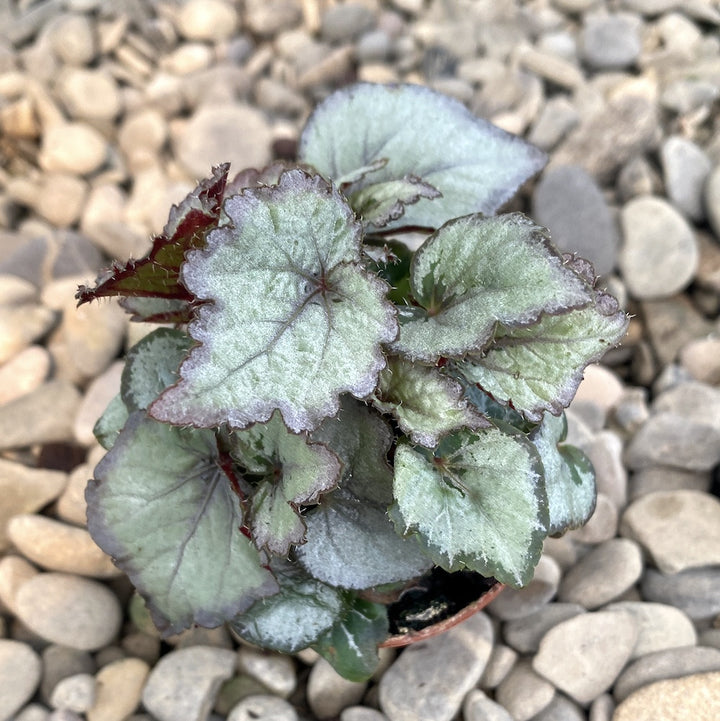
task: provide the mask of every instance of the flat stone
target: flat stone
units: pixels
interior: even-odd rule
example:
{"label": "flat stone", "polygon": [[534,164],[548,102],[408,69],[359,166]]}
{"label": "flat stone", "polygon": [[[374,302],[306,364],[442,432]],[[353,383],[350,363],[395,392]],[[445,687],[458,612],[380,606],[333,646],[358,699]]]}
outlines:
{"label": "flat stone", "polygon": [[13,517],[7,527],[9,537],[20,553],[44,569],[98,578],[110,578],[118,576],[122,573],[112,562],[110,558],[97,546],[87,530],[70,525],[39,514],[24,514]]}
{"label": "flat stone", "polygon": [[109,71],[101,67],[92,69],[82,68],[66,68],[60,75],[55,88],[61,101],[72,118],[82,120],[112,120],[120,114],[122,107],[122,101],[121,94],[116,81]]}
{"label": "flat stone", "polygon": [[556,595],[562,571],[556,561],[548,556],[542,556],[535,570],[533,578],[527,585],[520,589],[506,588],[488,607],[488,611],[493,615],[505,621],[517,619],[533,614],[548,603]]}
{"label": "flat stone", "polygon": [[649,553],[658,569],[663,573],[671,574],[692,568],[715,565],[720,565],[720,502],[714,495],[691,490],[672,491],[651,493],[636,500],[623,514],[621,525],[621,534],[638,542]]}
{"label": "flat stone", "polygon": [[321,658],[316,661],[312,668],[308,679],[307,690],[308,705],[318,719],[330,719],[337,716],[344,708],[355,705],[361,701],[368,684],[361,682],[353,682],[339,675],[327,661]]}
{"label": "flat stone", "polygon": [[[193,178],[200,178],[208,176],[212,167],[222,162],[230,162],[232,173],[250,167],[262,168],[271,160],[270,147],[272,136],[268,122],[260,112],[250,106],[235,104],[236,105],[203,106],[191,117],[181,137],[176,144],[177,157]],[[242,128],[243,132],[239,135],[238,128]]]}
{"label": "flat stone", "polygon": [[35,512],[59,497],[66,485],[68,478],[66,474],[58,471],[31,468],[22,464],[12,462],[4,459],[0,459],[0,551],[7,549],[9,545],[9,540],[7,534],[7,524],[12,517],[19,514]]}
{"label": "flat stone", "polygon": [[694,625],[685,613],[675,607],[658,603],[625,601],[607,605],[606,611],[623,611],[632,614],[638,627],[638,638],[630,659],[635,659],[650,653],[680,647],[697,645],[697,635]]}
{"label": "flat stone", "polygon": [[705,187],[704,199],[708,220],[713,231],[716,239],[720,240],[720,164],[712,170],[707,179]]}
{"label": "flat stone", "polygon": [[295,689],[297,682],[294,663],[288,656],[272,653],[268,653],[247,648],[241,648],[238,654],[238,669],[261,682],[270,692],[286,699]]}
{"label": "flat stone", "polygon": [[288,30],[302,21],[302,8],[293,0],[246,0],[245,7],[244,21],[246,26],[252,33],[264,36],[269,36],[277,34],[284,30]]}
{"label": "flat stone", "polygon": [[191,0],[181,6],[178,16],[178,26],[181,33],[184,37],[194,40],[214,41],[225,40],[231,37],[235,33],[238,23],[237,13],[232,4],[221,0]]}
{"label": "flat stone", "polygon": [[517,721],[527,721],[539,713],[549,705],[555,694],[554,686],[534,671],[529,660],[523,660],[516,664],[496,690],[495,695],[496,701],[509,711],[511,717]]}
{"label": "flat stone", "polygon": [[493,648],[490,658],[487,663],[480,681],[479,687],[485,690],[496,688],[508,674],[517,661],[518,657],[518,653],[510,647],[500,643],[496,643]]}
{"label": "flat stone", "polygon": [[590,14],[585,16],[581,33],[580,42],[584,59],[595,70],[616,70],[633,65],[639,57],[641,49],[641,41],[640,37],[641,21],[637,16],[627,13],[617,13],[613,14]]}
{"label": "flat stone", "polygon": [[720,428],[720,388],[715,388],[703,383],[692,380],[684,380],[659,393],[653,402],[652,409],[655,413],[667,412],[679,415],[689,420],[702,421],[704,420]]}
{"label": "flat stone", "polygon": [[0,721],[9,721],[13,716],[25,703],[31,699],[40,681],[41,673],[41,662],[39,657],[31,647],[18,641],[7,639],[0,639]]}
{"label": "flat stone", "polygon": [[562,602],[577,603],[588,609],[596,609],[621,596],[639,580],[643,570],[642,555],[638,544],[628,539],[617,538],[606,541],[597,546],[581,559],[563,578],[558,597]]}
{"label": "flat stone", "polygon": [[555,96],[546,102],[532,126],[528,138],[531,143],[546,151],[553,149],[580,121],[579,113],[568,99],[563,96]]}
{"label": "flat stone", "polygon": [[8,554],[0,558],[0,600],[5,608],[15,614],[15,598],[20,587],[27,581],[34,577],[39,573],[36,568],[22,557]]}
{"label": "flat stone", "polygon": [[339,721],[387,721],[387,717],[378,710],[365,706],[353,706],[343,710],[339,718]]}
{"label": "flat stone", "polygon": [[176,721],[180,719],[190,719],[204,721],[208,718],[220,685],[233,675],[236,665],[236,654],[228,649],[206,646],[191,646],[165,654],[150,673],[142,693],[142,702],[147,710],[159,721]]}
{"label": "flat stone", "polygon": [[660,156],[664,173],[666,193],[674,205],[687,217],[695,221],[702,221],[705,217],[705,211],[703,205],[703,192],[706,180],[712,168],[711,160],[705,152],[696,144],[684,137],[675,135],[667,138],[662,144]]}
{"label": "flat stone", "polygon": [[568,532],[571,538],[582,543],[596,545],[610,540],[617,535],[618,523],[618,508],[604,493],[598,493],[594,512],[583,527]]}
{"label": "flat stone", "polygon": [[55,687],[50,697],[50,704],[54,709],[72,711],[78,713],[84,713],[92,706],[95,700],[96,688],[96,679],[90,674],[82,673],[64,677]]}
{"label": "flat stone", "polygon": [[693,278],[697,269],[699,252],[694,232],[682,215],[663,199],[655,197],[642,197],[632,200],[623,207],[621,214],[624,242],[619,258],[620,269],[629,292],[635,297],[644,300],[670,297],[686,287]]}
{"label": "flat stone", "polygon": [[99,169],[107,160],[108,152],[108,145],[106,140],[95,128],[84,122],[77,121],[55,125],[46,129],[43,134],[39,162],[46,171],[84,175],[90,174]]}
{"label": "flat stone", "polygon": [[571,603],[556,602],[548,605],[531,615],[520,619],[508,622],[503,625],[503,637],[507,644],[520,653],[525,654],[531,654],[536,652],[544,635],[552,628],[562,622],[570,619],[585,612],[585,608],[579,604]]}
{"label": "flat stone", "polygon": [[29,446],[35,444],[70,441],[73,437],[72,430],[72,422],[80,403],[81,397],[74,385],[62,380],[52,380],[42,385],[32,392],[0,407],[0,450]]}
{"label": "flat stone", "polygon": [[654,652],[643,656],[627,667],[617,679],[613,693],[616,701],[620,702],[642,687],[658,681],[708,672],[720,672],[720,649],[701,647],[686,647]]}
{"label": "flat stone", "polygon": [[4,306],[0,315],[0,363],[6,362],[46,334],[56,322],[56,315],[52,310],[36,303],[23,303],[18,305]]}
{"label": "flat stone", "polygon": [[139,708],[143,688],[150,671],[150,666],[143,660],[131,657],[117,660],[102,667],[95,676],[97,688],[94,704],[87,710],[86,715],[87,721],[122,721]]}
{"label": "flat stone", "polygon": [[467,695],[463,704],[463,717],[464,721],[515,721],[514,719],[504,707],[487,696],[482,690],[474,689]]}
{"label": "flat stone", "polygon": [[47,641],[64,645],[81,650],[97,650],[109,644],[119,631],[122,620],[122,612],[117,597],[105,586],[95,581],[63,573],[40,573],[23,584],[17,592],[16,609],[19,619],[29,628]]}
{"label": "flat stone", "polygon": [[630,656],[637,638],[637,626],[629,614],[599,611],[580,615],[565,621],[552,628],[542,639],[538,652],[532,663],[534,670],[579,703],[585,705],[611,687]]}
{"label": "flat stone", "polygon": [[533,218],[550,230],[554,244],[563,252],[573,252],[591,261],[597,273],[602,275],[611,271],[616,263],[619,238],[612,216],[600,189],[591,176],[583,168],[576,166],[554,167],[546,172],[537,186],[533,198]]}
{"label": "flat stone", "polygon": [[663,574],[651,568],[645,570],[641,586],[643,599],[675,606],[681,610],[694,621],[711,619],[720,613],[720,568],[712,567],[711,568],[693,569],[670,575]]}
{"label": "flat stone", "polygon": [[[572,701],[562,694],[557,693],[549,704],[539,713],[533,717],[532,721],[586,721],[586,715],[585,711]],[[593,718],[591,721],[600,721]]]}
{"label": "flat stone", "polygon": [[693,420],[672,412],[660,412],[652,416],[631,439],[625,454],[625,460],[629,468],[636,470],[655,465],[674,467],[694,471],[704,471],[713,468],[720,460],[720,432],[717,427],[709,423]]}
{"label": "flat stone", "polygon": [[97,52],[97,40],[93,24],[87,16],[82,14],[67,13],[55,18],[51,26],[48,39],[54,53],[64,62],[70,65],[85,65],[93,61]]}
{"label": "flat stone", "polygon": [[244,699],[233,708],[227,717],[227,721],[297,721],[299,717],[294,707],[284,699],[271,695],[253,695]]}
{"label": "flat stone", "polygon": [[617,708],[612,721],[657,721],[667,714],[668,709],[672,709],[673,721],[715,721],[720,713],[720,673],[706,673],[687,676],[683,678],[660,681],[641,688],[622,702]]}
{"label": "flat stone", "polygon": [[330,6],[323,14],[321,25],[321,34],[324,39],[330,42],[336,43],[349,42],[371,28],[375,21],[374,13],[361,3],[349,1],[342,4]]}
{"label": "flat stone", "polygon": [[379,697],[381,709],[391,721],[415,721],[419,718],[431,718],[435,721],[450,721],[460,709],[465,695],[479,682],[491,653],[493,641],[492,625],[485,614],[479,613],[447,632],[431,639],[409,646],[386,672],[380,681]]}
{"label": "flat stone", "polygon": [[644,495],[657,492],[681,490],[693,490],[706,493],[710,490],[711,484],[710,471],[702,472],[686,471],[681,469],[667,468],[654,466],[639,470],[633,473],[630,491],[630,500],[634,501]]}

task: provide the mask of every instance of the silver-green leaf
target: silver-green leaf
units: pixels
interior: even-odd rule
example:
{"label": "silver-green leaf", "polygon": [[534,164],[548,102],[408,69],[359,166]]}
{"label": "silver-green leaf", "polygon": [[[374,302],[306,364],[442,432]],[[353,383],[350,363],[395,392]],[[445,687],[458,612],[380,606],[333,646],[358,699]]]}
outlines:
{"label": "silver-green leaf", "polygon": [[356,84],[333,94],[313,112],[301,137],[299,157],[331,179],[350,178],[355,180],[347,190],[348,197],[370,186],[399,180],[409,175],[417,176],[441,193],[442,197],[420,199],[414,205],[405,205],[403,215],[389,222],[386,227],[415,226],[438,228],[449,219],[475,212],[492,214],[511,197],[522,183],[542,169],[547,157],[536,148],[475,116],[459,102],[427,88],[415,85]]}
{"label": "silver-green leaf", "polygon": [[277,186],[248,189],[226,201],[225,210],[232,224],[209,233],[206,248],[190,252],[182,269],[182,281],[197,298],[212,301],[201,306],[188,330],[198,343],[180,369],[180,380],[151,405],[150,414],[161,421],[209,428],[225,422],[236,429],[267,420],[277,408],[292,431],[315,429],[323,418],[337,414],[341,392],[363,397],[373,390],[386,361],[380,345],[393,341],[397,334],[396,310],[386,298],[387,284],[364,270],[360,262],[360,227],[344,198],[321,178],[294,169],[283,174]]}
{"label": "silver-green leaf", "polygon": [[103,413],[94,426],[93,431],[96,438],[103,448],[109,450],[114,444],[120,432],[127,421],[129,415],[128,410],[119,393],[110,402]]}
{"label": "silver-green leaf", "polygon": [[491,340],[497,325],[524,326],[537,322],[542,312],[553,314],[588,305],[592,299],[589,286],[563,259],[551,245],[547,232],[519,212],[490,218],[479,215],[470,215],[450,221],[427,239],[415,254],[411,269],[411,290],[421,308],[409,306],[400,310],[401,333],[393,349],[415,360],[434,361],[441,357],[462,357],[469,352],[482,350]]}
{"label": "silver-green leaf", "polygon": [[548,524],[547,502],[537,450],[520,434],[509,434],[492,428],[476,432],[460,431],[445,438],[435,452],[401,443],[396,451],[394,490],[396,501],[390,513],[402,533],[415,531],[436,564],[450,571],[468,568],[516,587],[528,584],[539,559]]}
{"label": "silver-green leaf", "polygon": [[571,402],[588,364],[600,359],[608,349],[616,345],[626,333],[629,319],[610,295],[598,292],[594,303],[584,308],[557,315],[543,315],[535,325],[527,327],[498,328],[492,344],[481,356],[468,358],[458,366],[460,372],[470,381],[478,384],[500,402],[511,402],[514,408],[532,421],[540,421],[545,410],[557,415]]}
{"label": "silver-green leaf", "polygon": [[226,477],[217,464],[214,432],[177,428],[156,422],[139,411],[132,415],[110,451],[96,468],[95,477],[86,490],[88,509],[88,528],[94,540],[128,576],[147,602],[156,625],[168,636],[196,624],[210,627],[217,626],[248,608],[259,598],[275,593],[278,587],[253,544],[240,530],[244,523],[240,505]]}

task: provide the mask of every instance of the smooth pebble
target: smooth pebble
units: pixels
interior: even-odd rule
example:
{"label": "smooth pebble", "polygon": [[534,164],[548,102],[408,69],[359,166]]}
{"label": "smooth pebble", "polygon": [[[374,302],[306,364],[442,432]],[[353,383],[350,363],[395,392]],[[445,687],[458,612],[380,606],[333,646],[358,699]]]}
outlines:
{"label": "smooth pebble", "polygon": [[143,687],[150,671],[150,666],[142,659],[129,657],[117,660],[102,667],[97,673],[95,677],[97,688],[94,704],[86,711],[87,721],[123,721],[139,707]]}
{"label": "smooth pebble", "polygon": [[689,218],[694,221],[702,221],[705,217],[705,213],[703,201],[703,192],[707,178],[712,168],[711,160],[701,148],[690,140],[681,136],[674,135],[667,138],[662,145],[660,155],[662,163],[667,196],[675,206]]}
{"label": "smooth pebble", "polygon": [[298,714],[294,707],[284,699],[271,695],[253,695],[245,698],[232,708],[226,721],[298,721]]}
{"label": "smooth pebble", "polygon": [[340,714],[344,708],[357,704],[363,697],[367,684],[363,682],[353,682],[339,675],[327,661],[321,658],[312,667],[307,684],[307,696],[308,704],[315,715],[319,719],[330,719]]}
{"label": "smooth pebble", "polygon": [[715,567],[692,569],[675,574],[663,574],[651,568],[645,570],[641,585],[641,592],[644,600],[659,602],[674,606],[686,613],[688,617],[695,621],[711,619],[720,613],[720,568]]}
{"label": "smooth pebble", "polygon": [[82,673],[65,677],[55,685],[50,698],[50,704],[55,709],[73,711],[79,713],[84,713],[92,706],[95,700],[97,684],[94,675]]}
{"label": "smooth pebble", "polygon": [[547,707],[555,695],[555,687],[548,681],[533,670],[530,660],[524,660],[517,663],[495,691],[495,700],[511,713],[510,714],[515,721],[527,721]]}
{"label": "smooth pebble", "polygon": [[39,657],[31,647],[18,641],[7,639],[0,639],[0,721],[8,721],[25,703],[31,699],[40,681],[41,675],[41,662]]}

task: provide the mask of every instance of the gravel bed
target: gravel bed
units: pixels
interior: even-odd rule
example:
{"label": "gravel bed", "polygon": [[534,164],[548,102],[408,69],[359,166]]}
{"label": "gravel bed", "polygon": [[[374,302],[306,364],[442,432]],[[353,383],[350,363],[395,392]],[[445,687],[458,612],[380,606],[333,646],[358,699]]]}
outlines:
{"label": "gravel bed", "polygon": [[[339,719],[343,721],[700,721],[720,718],[720,78],[720,9],[714,0],[120,0],[4,0],[0,10],[0,721],[219,721]],[[93,423],[119,386],[122,354],[148,329],[132,324],[113,301],[75,308],[74,289],[115,258],[142,255],[169,210],[215,162],[230,160],[237,169],[292,155],[300,129],[313,106],[334,89],[354,80],[424,83],[465,102],[474,112],[542,147],[551,157],[547,169],[511,204],[549,227],[559,248],[587,257],[633,317],[626,341],[589,370],[568,413],[571,438],[595,464],[599,492],[597,510],[585,528],[548,541],[534,580],[522,591],[506,591],[484,611],[443,636],[399,652],[384,650],[382,668],[367,685],[345,681],[311,651],[288,657],[242,646],[224,629],[195,629],[162,641],[141,610],[127,581],[93,543],[85,528],[84,486],[102,452],[92,436]]]}

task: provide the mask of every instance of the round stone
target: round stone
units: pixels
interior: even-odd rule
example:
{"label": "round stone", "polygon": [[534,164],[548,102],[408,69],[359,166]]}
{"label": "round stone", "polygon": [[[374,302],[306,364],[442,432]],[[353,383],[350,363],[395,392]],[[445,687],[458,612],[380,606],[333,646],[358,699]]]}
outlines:
{"label": "round stone", "polygon": [[712,166],[710,158],[699,146],[686,138],[679,136],[671,136],[664,141],[660,153],[665,180],[666,193],[675,206],[688,217],[696,222],[704,219],[705,215],[703,204],[703,190]]}
{"label": "round stone", "polygon": [[69,115],[77,119],[100,120],[112,120],[120,113],[122,105],[121,95],[117,83],[111,74],[105,69],[68,68],[61,74],[56,86],[56,90]]}
{"label": "round stone", "polygon": [[704,196],[706,210],[709,222],[713,230],[716,239],[720,241],[720,165],[717,165],[711,172],[707,179]]}
{"label": "round stone", "polygon": [[18,641],[6,639],[0,639],[0,719],[7,721],[33,696],[41,678],[41,662],[39,656],[27,645]]}
{"label": "round stone", "polygon": [[292,693],[296,686],[295,666],[290,658],[284,655],[264,653],[247,648],[242,648],[238,655],[238,668],[262,683],[264,687],[278,696],[286,698]]}
{"label": "round stone", "polygon": [[107,645],[117,636],[122,620],[122,611],[117,597],[105,586],[95,581],[63,573],[40,573],[23,584],[17,592],[16,601],[17,615],[26,626],[46,640],[81,650],[97,650]]}
{"label": "round stone", "polygon": [[619,259],[624,281],[630,293],[638,299],[647,300],[669,297],[684,289],[694,276],[698,265],[699,251],[693,230],[679,212],[661,198],[646,196],[634,199],[623,207],[621,214],[624,242]]}
{"label": "round stone", "polygon": [[41,151],[39,158],[40,163],[47,172],[64,172],[81,175],[89,174],[97,170],[106,161],[108,153],[108,145],[104,137],[94,128],[83,122],[71,122],[58,124],[47,128],[43,134]]}
{"label": "round stone", "polygon": [[547,605],[532,615],[513,621],[508,622],[503,625],[503,637],[508,644],[519,653],[528,654],[534,653],[538,650],[541,639],[549,630],[560,623],[585,612],[584,608],[578,604],[570,603],[555,602]]}
{"label": "round stone", "polygon": [[55,709],[72,711],[78,713],[84,713],[94,704],[96,692],[96,679],[90,674],[77,674],[66,677],[57,683],[50,697],[50,704]]}
{"label": "round stone", "polygon": [[84,65],[90,63],[95,58],[97,51],[97,42],[93,26],[88,16],[77,14],[67,14],[59,17],[52,24],[49,34],[50,45],[57,56],[64,62],[71,65]]}
{"label": "round stone", "polygon": [[614,503],[603,493],[598,493],[594,512],[584,526],[570,532],[571,538],[582,543],[597,544],[607,541],[615,537],[618,526],[618,510]]}
{"label": "round stone", "polygon": [[516,664],[496,690],[495,695],[496,700],[507,710],[515,721],[527,721],[547,707],[555,695],[555,690],[554,686],[534,671],[528,659]]}
{"label": "round stone", "polygon": [[87,721],[117,721],[128,718],[140,705],[142,690],[149,673],[150,668],[146,662],[138,658],[130,657],[117,660],[104,666],[98,672],[95,677],[97,688],[95,701],[92,707],[87,711]]}
{"label": "round stone", "polygon": [[679,359],[681,364],[697,380],[709,385],[720,385],[720,338],[714,337],[694,339],[680,350]]}
{"label": "round stone", "polygon": [[503,706],[490,698],[481,690],[475,689],[468,694],[463,705],[463,717],[464,721],[515,721],[514,719]]}
{"label": "round stone", "polygon": [[66,228],[75,224],[81,216],[88,191],[87,183],[73,174],[59,173],[49,173],[43,177],[41,186],[38,190],[38,195],[35,205],[36,212],[53,225],[60,228]]}
{"label": "round stone", "polygon": [[638,59],[641,49],[640,31],[641,25],[640,19],[634,15],[626,13],[608,14],[609,15],[593,14],[585,16],[580,41],[583,57],[590,66],[597,70],[613,70],[627,67],[631,65]]}
{"label": "round stone", "polygon": [[235,104],[216,106],[203,106],[191,117],[181,137],[177,143],[177,156],[193,178],[207,177],[212,166],[227,161],[231,163],[231,173],[250,167],[261,168],[268,164],[271,158],[270,148],[272,135],[268,122],[260,112],[250,106]]}
{"label": "round stone", "polygon": [[308,703],[313,712],[318,719],[330,719],[339,715],[343,709],[357,704],[363,697],[367,684],[362,682],[353,682],[339,675],[325,659],[321,658],[313,666],[308,679],[307,694]]}
{"label": "round stone", "polygon": [[219,0],[191,0],[182,5],[178,17],[178,26],[182,35],[188,39],[216,41],[230,38],[236,31],[238,20],[236,11],[232,4]]}
{"label": "round stone", "polygon": [[595,609],[619,597],[636,583],[642,574],[643,567],[641,551],[638,544],[628,539],[610,539],[594,548],[575,566],[563,577],[558,596],[562,602],[577,603],[588,609]]}
{"label": "round stone", "polygon": [[227,721],[297,721],[298,715],[293,706],[281,698],[271,695],[253,695],[244,699],[233,708],[227,717]]}
{"label": "round stone", "polygon": [[637,638],[636,624],[629,614],[618,612],[594,612],[580,615],[558,624],[543,637],[537,654],[532,663],[534,670],[583,706],[588,703],[611,687],[630,656]]}

